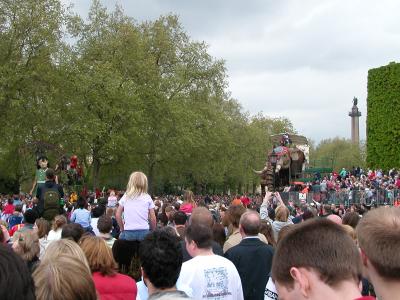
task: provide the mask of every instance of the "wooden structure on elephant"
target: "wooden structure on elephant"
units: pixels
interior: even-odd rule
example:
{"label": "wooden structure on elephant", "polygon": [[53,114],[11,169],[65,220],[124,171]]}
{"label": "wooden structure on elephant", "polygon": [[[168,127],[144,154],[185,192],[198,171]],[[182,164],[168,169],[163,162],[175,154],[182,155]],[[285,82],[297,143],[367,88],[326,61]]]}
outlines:
{"label": "wooden structure on elephant", "polygon": [[[273,135],[270,138],[274,148],[268,152],[266,162],[262,171],[255,171],[261,178],[261,189],[263,196],[265,193],[265,186],[269,189],[281,190],[291,182],[302,176],[302,172],[304,171],[309,160],[309,151],[308,140],[303,136],[285,133],[281,134]],[[276,163],[271,164],[271,156],[276,156]]]}

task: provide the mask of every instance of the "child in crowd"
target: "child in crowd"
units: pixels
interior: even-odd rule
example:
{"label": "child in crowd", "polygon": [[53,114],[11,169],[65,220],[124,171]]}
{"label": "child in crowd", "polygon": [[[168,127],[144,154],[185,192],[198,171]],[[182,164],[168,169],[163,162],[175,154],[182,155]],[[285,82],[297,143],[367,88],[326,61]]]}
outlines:
{"label": "child in crowd", "polygon": [[113,245],[115,240],[116,240],[111,234],[112,229],[113,225],[112,218],[106,215],[103,215],[98,219],[97,226],[99,232],[98,236],[102,238],[111,249]]}
{"label": "child in crowd", "polygon": [[108,200],[107,207],[109,207],[114,208],[116,205],[118,200],[116,196],[114,191],[112,190],[110,193],[109,198],[108,196]]}
{"label": "child in crowd", "polygon": [[21,224],[23,220],[22,207],[22,205],[17,205],[12,215],[9,217],[8,222],[9,226],[8,224],[9,229],[10,229],[14,226],[18,224]]}
{"label": "child in crowd", "polygon": [[48,243],[48,239],[47,239],[49,231],[50,230],[48,221],[42,218],[35,220],[35,224],[34,229],[35,229],[39,239],[39,243],[40,249],[39,257],[40,259],[43,255]]}
{"label": "child in crowd", "polygon": [[[156,227],[156,218],[154,210],[154,203],[150,196],[147,192],[148,188],[148,183],[146,175],[141,172],[133,172],[130,177],[127,187],[126,192],[119,202],[119,205],[117,209],[116,216],[121,232],[119,239],[128,240],[143,240],[151,228],[153,231]],[[124,215],[122,219],[122,214]]]}
{"label": "child in crowd", "polygon": [[76,223],[81,225],[86,232],[92,232],[91,219],[91,215],[90,211],[85,208],[87,204],[86,200],[84,198],[80,197],[77,201],[77,209],[74,210],[71,217],[71,222]]}
{"label": "child in crowd", "polygon": [[48,242],[49,243],[53,241],[61,239],[62,228],[63,228],[66,223],[67,225],[67,220],[65,216],[61,215],[57,215],[54,219],[52,229],[49,233],[47,238]]}

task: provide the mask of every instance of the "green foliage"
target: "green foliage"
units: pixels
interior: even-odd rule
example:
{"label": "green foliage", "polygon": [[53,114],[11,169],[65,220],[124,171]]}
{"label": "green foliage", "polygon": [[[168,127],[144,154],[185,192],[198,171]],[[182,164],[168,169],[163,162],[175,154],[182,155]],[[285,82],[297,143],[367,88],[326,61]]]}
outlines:
{"label": "green foliage", "polygon": [[354,167],[360,166],[361,167],[365,167],[365,147],[363,142],[359,145],[353,143],[349,140],[343,138],[335,137],[337,138],[323,140],[315,147],[310,147],[310,165],[317,167],[321,167],[332,168],[337,171],[344,167],[348,170]]}
{"label": "green foliage", "polygon": [[85,166],[92,187],[113,186],[124,189],[129,174],[135,170],[143,170],[148,176],[153,192],[176,191],[189,187],[199,192],[249,188],[260,180],[251,170],[264,166],[267,150],[271,149],[269,135],[281,132],[296,132],[290,121],[283,118],[273,119],[260,114],[250,117],[235,99],[230,98],[227,88],[227,78],[224,61],[212,58],[205,43],[192,40],[182,27],[177,17],[173,15],[162,16],[154,21],[138,23],[126,16],[118,5],[111,13],[97,0],[93,0],[87,20],[72,14],[57,0],[7,0],[0,3],[0,106],[5,118],[12,121],[12,126],[0,128],[4,138],[0,143],[0,167],[6,176],[22,183],[33,178],[35,153],[39,150],[34,142],[41,141],[54,145],[51,154],[47,153],[53,166],[60,154],[77,154]]}
{"label": "green foliage", "polygon": [[374,69],[369,70],[368,75],[368,92],[367,107],[368,111],[367,122],[367,162],[370,167],[388,169],[395,167],[400,168],[400,125],[399,121],[400,117],[400,64],[396,63],[390,63],[389,65]]}

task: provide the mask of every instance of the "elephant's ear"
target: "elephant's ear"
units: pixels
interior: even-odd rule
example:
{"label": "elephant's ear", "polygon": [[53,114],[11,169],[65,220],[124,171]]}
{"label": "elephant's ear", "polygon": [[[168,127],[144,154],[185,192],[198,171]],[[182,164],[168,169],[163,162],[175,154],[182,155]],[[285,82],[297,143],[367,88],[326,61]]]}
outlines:
{"label": "elephant's ear", "polygon": [[290,155],[291,155],[291,159],[294,161],[300,160],[299,159],[300,157],[298,151],[292,151]]}
{"label": "elephant's ear", "polygon": [[290,155],[292,160],[295,161],[301,160],[302,156],[304,155],[302,151],[301,150],[296,148],[292,148],[291,150],[290,148]]}

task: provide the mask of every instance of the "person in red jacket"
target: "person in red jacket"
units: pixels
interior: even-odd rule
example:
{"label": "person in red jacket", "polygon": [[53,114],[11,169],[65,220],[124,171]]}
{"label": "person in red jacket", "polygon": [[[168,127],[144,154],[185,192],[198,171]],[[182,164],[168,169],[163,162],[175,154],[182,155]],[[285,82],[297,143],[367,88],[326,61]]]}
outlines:
{"label": "person in red jacket", "polygon": [[80,245],[88,261],[92,274],[96,289],[100,299],[105,300],[128,299],[136,299],[137,293],[137,286],[135,280],[128,276],[117,272],[117,264],[113,257],[112,250],[107,245],[105,241],[100,237],[87,235],[80,240]]}

